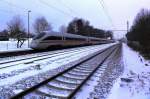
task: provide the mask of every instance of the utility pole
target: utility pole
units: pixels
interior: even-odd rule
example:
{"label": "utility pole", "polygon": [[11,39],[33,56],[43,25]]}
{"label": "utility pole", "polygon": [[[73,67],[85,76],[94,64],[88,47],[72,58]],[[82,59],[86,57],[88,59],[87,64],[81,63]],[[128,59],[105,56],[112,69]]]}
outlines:
{"label": "utility pole", "polygon": [[127,21],[127,34],[129,31],[129,21]]}
{"label": "utility pole", "polygon": [[28,49],[29,47],[29,37],[30,39],[29,35],[30,31],[30,25],[29,23],[30,19],[29,21],[30,15],[31,10],[28,10]]}

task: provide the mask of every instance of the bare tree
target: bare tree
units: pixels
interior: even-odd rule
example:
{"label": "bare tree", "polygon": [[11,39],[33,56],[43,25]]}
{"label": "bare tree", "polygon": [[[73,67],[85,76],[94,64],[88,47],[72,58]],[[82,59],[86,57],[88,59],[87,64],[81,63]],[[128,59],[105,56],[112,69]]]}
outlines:
{"label": "bare tree", "polygon": [[43,31],[51,31],[52,29],[52,27],[50,23],[49,24],[45,17],[41,16],[43,17],[40,17],[36,19],[34,25],[33,23],[34,31],[37,33],[41,33]]}
{"label": "bare tree", "polygon": [[13,20],[11,20],[7,23],[7,27],[10,34],[10,37],[16,39],[17,39],[17,48],[21,47],[23,44],[25,40],[26,35],[25,30],[24,24],[21,18],[19,17],[21,16],[15,16],[11,19]]}
{"label": "bare tree", "polygon": [[66,33],[67,31],[67,27],[63,25],[61,27],[60,25],[59,31],[62,33]]}
{"label": "bare tree", "polygon": [[67,27],[63,25],[62,24],[59,28],[59,30],[62,35],[62,39],[66,39],[64,37],[64,33],[68,32],[67,31]]}

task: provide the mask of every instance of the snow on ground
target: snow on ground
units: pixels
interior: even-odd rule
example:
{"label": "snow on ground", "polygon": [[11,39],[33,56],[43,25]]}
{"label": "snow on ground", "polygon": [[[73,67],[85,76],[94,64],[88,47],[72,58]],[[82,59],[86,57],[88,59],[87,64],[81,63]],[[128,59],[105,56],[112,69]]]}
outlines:
{"label": "snow on ground", "polygon": [[[144,58],[136,52],[129,48],[127,45],[123,44],[123,55],[124,67],[124,71],[123,75],[119,78],[117,80],[112,89],[110,94],[107,99],[150,99],[150,65],[148,60],[144,60]],[[120,79],[122,78],[127,78],[131,80],[130,82],[127,82]]]}
{"label": "snow on ground", "polygon": [[[17,41],[15,40],[11,40],[9,41],[0,41],[0,54],[1,52],[10,51],[23,50],[30,49],[28,46],[28,41],[26,40],[22,46],[21,48],[17,48]],[[30,40],[29,40],[30,42],[32,41]]]}
{"label": "snow on ground", "polygon": [[93,90],[94,92],[94,88],[98,83],[99,78],[103,76],[102,75],[107,67],[107,65],[103,64],[105,65],[100,66],[103,68],[99,68],[90,79],[90,80],[87,81],[85,85],[84,84],[81,90],[81,91],[78,92],[75,96],[76,99],[90,99],[89,96],[90,98],[90,94]]}
{"label": "snow on ground", "polygon": [[[4,85],[9,86],[7,85],[12,84],[24,78],[46,72],[47,71],[54,69],[59,67],[70,63],[74,61],[76,61],[85,57],[89,55],[91,55],[103,49],[105,49],[115,44],[115,43],[113,44],[108,44],[92,46],[81,50],[78,50],[78,52],[69,53],[64,55],[61,55],[47,59],[41,61],[30,63],[32,64],[18,64],[18,65],[7,68],[2,69],[0,73],[0,77],[3,77],[0,80],[0,86],[6,86]],[[35,68],[39,63],[41,69],[37,69]]]}

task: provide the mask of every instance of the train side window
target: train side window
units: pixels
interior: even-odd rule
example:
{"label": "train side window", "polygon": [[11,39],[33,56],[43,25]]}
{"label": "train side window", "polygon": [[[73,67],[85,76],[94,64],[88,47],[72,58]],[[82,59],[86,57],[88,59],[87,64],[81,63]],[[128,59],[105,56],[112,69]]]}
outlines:
{"label": "train side window", "polygon": [[62,37],[50,36],[44,39],[45,40],[62,40]]}
{"label": "train side window", "polygon": [[91,41],[101,41],[98,39],[91,39]]}
{"label": "train side window", "polygon": [[70,38],[66,37],[65,39],[68,40],[79,40],[83,41],[87,39],[81,38]]}

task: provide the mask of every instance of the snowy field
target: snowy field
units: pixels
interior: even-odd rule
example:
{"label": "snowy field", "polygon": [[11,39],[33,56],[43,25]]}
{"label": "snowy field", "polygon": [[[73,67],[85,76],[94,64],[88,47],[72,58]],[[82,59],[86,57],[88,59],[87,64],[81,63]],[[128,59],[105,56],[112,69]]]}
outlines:
{"label": "snowy field", "polygon": [[[111,93],[107,99],[150,99],[150,61],[144,59],[139,53],[134,51],[127,46],[128,45],[123,44],[123,55],[124,67],[124,71],[123,75],[118,78],[113,87],[111,91]],[[120,79],[122,78],[126,78],[130,80],[131,81],[127,82],[123,80]]]}
{"label": "snowy field", "polygon": [[[17,41],[15,40],[11,40],[9,41],[0,41],[0,53],[3,52],[8,51],[21,50],[26,50],[31,48],[28,48],[28,41],[26,40],[22,46],[21,48],[17,48]],[[30,40],[29,40],[30,42],[32,41]]]}

